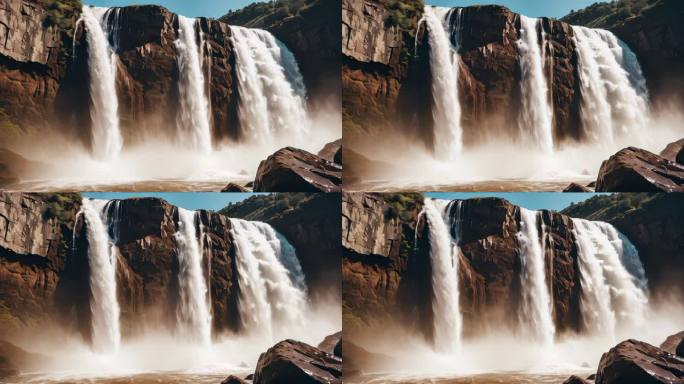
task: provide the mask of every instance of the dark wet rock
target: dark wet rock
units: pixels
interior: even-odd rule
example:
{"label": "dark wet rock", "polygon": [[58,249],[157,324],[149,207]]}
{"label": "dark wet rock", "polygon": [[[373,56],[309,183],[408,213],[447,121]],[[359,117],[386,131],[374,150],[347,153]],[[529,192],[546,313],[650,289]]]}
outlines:
{"label": "dark wet rock", "polygon": [[287,147],[279,150],[260,163],[254,183],[254,192],[341,192],[342,176],[342,167],[339,165],[303,150],[292,147]]}
{"label": "dark wet rock", "polygon": [[254,379],[254,384],[300,383],[305,384],[340,384],[342,379],[342,359],[304,343],[288,339],[278,343],[262,354],[259,358],[255,372]]}
{"label": "dark wet rock", "polygon": [[234,375],[231,375],[221,382],[221,384],[248,384],[247,381],[244,380]]}
{"label": "dark wet rock", "polygon": [[254,182],[252,181],[250,181],[246,183],[245,186],[247,188],[253,188],[254,184]]}
{"label": "dark wet rock", "polygon": [[586,379],[590,381],[594,381],[596,378],[596,374],[590,374]]}
{"label": "dark wet rock", "polygon": [[591,182],[586,185],[586,187],[594,189],[596,186],[596,182],[594,181]]}
{"label": "dark wet rock", "polygon": [[342,331],[333,334],[328,336],[318,345],[318,348],[330,354],[332,354],[341,358],[342,356]]}
{"label": "dark wet rock", "polygon": [[230,182],[220,191],[223,192],[249,192],[249,189],[238,184]]}
{"label": "dark wet rock", "polygon": [[588,380],[583,379],[575,375],[573,375],[563,382],[563,384],[589,384],[592,383]]}
{"label": "dark wet rock", "polygon": [[249,374],[243,379],[248,380],[253,380],[254,376],[254,374]]}
{"label": "dark wet rock", "polygon": [[596,192],[684,192],[684,165],[679,165],[660,156],[645,150],[633,147],[628,147],[616,153],[602,164],[599,173],[596,186]]}
{"label": "dark wet rock", "polygon": [[684,357],[684,331],[675,334],[670,336],[660,345],[660,348],[672,354],[676,354],[676,355]]}
{"label": "dark wet rock", "polygon": [[592,192],[592,190],[588,187],[583,186],[579,184],[573,182],[567,187],[562,191],[565,192]]}
{"label": "dark wet rock", "polygon": [[342,164],[342,157],[341,153],[342,143],[342,139],[338,139],[338,140],[328,143],[318,152],[318,156],[319,156],[327,160],[338,164]]}
{"label": "dark wet rock", "polygon": [[596,379],[596,384],[655,383],[671,384],[684,382],[684,361],[661,349],[641,341],[630,339],[620,343],[602,356],[600,361]]}

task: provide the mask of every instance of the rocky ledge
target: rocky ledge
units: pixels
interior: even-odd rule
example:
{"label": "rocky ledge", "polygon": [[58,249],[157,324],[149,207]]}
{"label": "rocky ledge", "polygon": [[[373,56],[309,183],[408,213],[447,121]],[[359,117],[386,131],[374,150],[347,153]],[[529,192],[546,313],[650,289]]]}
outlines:
{"label": "rocky ledge", "polygon": [[260,163],[254,182],[254,192],[340,192],[342,183],[342,166],[306,151],[292,147],[286,147],[277,151]]}
{"label": "rocky ledge", "polygon": [[[596,192],[684,192],[684,164],[680,164],[645,150],[633,147],[629,147],[621,150],[602,163],[596,184]],[[671,149],[666,149],[664,153],[675,152]]]}
{"label": "rocky ledge", "polygon": [[592,375],[587,380],[574,376],[568,379],[564,384],[582,384],[586,383],[607,384],[631,384],[635,383],[664,384],[675,384],[684,383],[684,353],[672,353],[663,347],[676,340],[680,343],[684,331],[676,335],[671,336],[662,344],[660,348],[641,341],[631,339],[623,341],[602,355],[596,375]]}

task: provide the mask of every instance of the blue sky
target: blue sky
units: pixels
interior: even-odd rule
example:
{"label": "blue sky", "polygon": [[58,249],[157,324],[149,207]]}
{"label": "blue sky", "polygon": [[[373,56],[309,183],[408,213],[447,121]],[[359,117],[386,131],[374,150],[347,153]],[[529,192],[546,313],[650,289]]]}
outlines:
{"label": "blue sky", "polygon": [[491,4],[504,5],[515,12],[534,17],[540,17],[544,16],[549,17],[559,18],[568,14],[572,10],[582,9],[597,2],[605,2],[601,0],[489,0],[426,0],[429,5],[452,7]]}
{"label": "blue sky", "polygon": [[119,199],[123,199],[135,197],[159,197],[174,205],[182,207],[186,209],[195,210],[199,209],[218,210],[228,205],[228,203],[241,201],[255,194],[256,193],[231,193],[209,192],[197,192],[193,193],[181,192],[138,193],[110,193],[92,192],[81,194],[87,197],[104,200]]}
{"label": "blue sky", "polygon": [[440,193],[427,193],[426,195],[433,198],[446,199],[452,200],[457,199],[466,199],[480,197],[499,197],[507,200],[514,204],[533,210],[537,210],[544,209],[560,211],[570,205],[570,203],[583,201],[597,195],[596,193],[572,193],[550,192],[501,193],[470,192],[464,193]]}
{"label": "blue sky", "polygon": [[252,0],[134,0],[84,0],[85,4],[104,7],[125,6],[129,5],[154,4],[161,5],[169,9],[173,12],[181,14],[190,17],[197,17],[201,16],[217,18],[226,14],[229,10],[242,8],[256,1]]}

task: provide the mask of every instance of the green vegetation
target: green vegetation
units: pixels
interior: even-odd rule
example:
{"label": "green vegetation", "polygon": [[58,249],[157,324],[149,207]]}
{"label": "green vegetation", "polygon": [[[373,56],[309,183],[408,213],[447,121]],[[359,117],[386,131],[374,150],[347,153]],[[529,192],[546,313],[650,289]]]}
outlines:
{"label": "green vegetation", "polygon": [[594,28],[611,28],[622,23],[626,20],[641,15],[649,9],[662,2],[664,0],[618,0],[611,2],[606,2],[596,3],[588,7],[581,10],[573,11],[561,19],[561,20],[574,25],[581,25]]}
{"label": "green vegetation", "polygon": [[607,195],[598,195],[579,203],[573,204],[560,212],[572,217],[583,218],[590,220],[610,221],[623,216],[632,211],[640,209],[647,204],[655,199],[659,198],[660,194],[640,193],[618,193]]}
{"label": "green vegetation", "polygon": [[69,228],[73,228],[76,214],[80,208],[81,202],[81,196],[77,193],[51,193],[49,194],[41,194],[47,206],[42,213],[44,220],[55,219],[60,223],[65,225]]}
{"label": "green vegetation", "polygon": [[253,28],[264,28],[278,23],[287,18],[300,15],[303,12],[324,0],[276,0],[276,1],[252,3],[246,7],[239,10],[231,11],[222,17],[218,20],[234,25],[238,25]]}
{"label": "green vegetation", "polygon": [[266,195],[255,195],[237,203],[232,203],[220,210],[219,213],[232,217],[242,218],[248,220],[258,220],[262,221],[266,218],[270,218],[281,215],[285,212],[297,209],[303,204],[316,196],[315,194],[299,193],[275,193]]}
{"label": "green vegetation", "polygon": [[385,214],[386,219],[391,219],[398,218],[405,222],[413,222],[422,208],[424,199],[422,195],[418,193],[407,193],[403,194],[386,194],[382,195],[383,199],[390,205]]}
{"label": "green vegetation", "polygon": [[47,12],[47,16],[44,22],[46,26],[56,26],[64,31],[68,31],[71,36],[73,33],[73,29],[75,22],[80,15],[82,4],[81,0],[38,0],[38,2]]}
{"label": "green vegetation", "polygon": [[403,31],[407,32],[410,36],[414,36],[417,23],[422,16],[424,5],[423,0],[379,0],[379,3],[385,7],[389,13],[385,21],[387,27],[395,26]]}

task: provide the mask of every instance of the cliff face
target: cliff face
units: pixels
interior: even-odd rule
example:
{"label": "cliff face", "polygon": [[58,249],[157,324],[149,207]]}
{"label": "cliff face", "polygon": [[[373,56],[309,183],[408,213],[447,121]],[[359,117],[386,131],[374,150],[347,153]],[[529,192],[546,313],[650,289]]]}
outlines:
{"label": "cliff face", "polygon": [[684,290],[684,283],[681,278],[684,271],[684,237],[681,229],[684,225],[684,217],[680,214],[684,209],[684,196],[678,193],[664,194],[622,193],[605,196],[598,196],[568,208],[563,212],[569,216],[609,222],[630,239],[639,251],[652,293],[656,296],[668,297],[680,295]]}
{"label": "cliff face", "polygon": [[241,10],[235,11],[218,19],[229,24],[265,29],[272,33],[290,49],[296,57],[308,91],[309,103],[315,105],[330,102],[338,104],[340,99],[340,50],[339,39],[340,29],[336,26],[340,25],[340,0],[305,0],[300,8],[293,9],[287,6],[287,1],[278,1],[267,4],[261,3],[253,4]]}
{"label": "cliff face", "polygon": [[562,20],[574,24],[606,29],[614,33],[636,53],[645,75],[650,93],[653,100],[667,105],[672,103],[673,99],[680,105],[684,102],[684,71],[680,68],[684,68],[684,27],[680,21],[684,16],[684,3],[677,0],[652,0],[636,2],[632,0],[622,0],[608,4],[596,4],[565,16]]}
{"label": "cliff face", "polygon": [[[56,204],[54,195],[6,193],[0,195],[0,319],[3,326],[1,333],[48,323],[59,323],[82,334],[85,339],[90,338],[90,296],[87,228],[83,216],[79,215],[80,197],[67,204],[60,200]],[[124,199],[108,206],[110,217],[116,217],[118,231],[109,233],[117,240],[117,291],[124,335],[137,334],[148,324],[174,325],[178,293],[178,208],[158,198]],[[273,224],[296,248],[307,277],[317,285],[310,286],[312,295],[339,293],[339,225],[339,214],[329,210],[333,203],[339,208],[339,198],[325,194],[312,199],[290,212],[277,207],[271,211]],[[240,331],[236,254],[229,217],[219,213],[199,210],[199,219],[203,233],[203,268],[209,292],[214,333]]]}
{"label": "cliff face", "polygon": [[[43,126],[46,111],[51,111],[58,93],[60,79],[64,76],[65,68],[61,52],[67,42],[58,26],[49,23],[47,11],[35,1],[27,0],[3,0],[0,4],[0,41],[4,42],[0,46],[0,111],[7,116],[1,116],[0,124],[9,122],[22,123],[28,126]],[[2,132],[6,135],[13,132]]]}
{"label": "cliff face", "polygon": [[[351,335],[368,326],[377,326],[391,318],[422,333],[428,339],[432,338],[431,280],[430,263],[429,226],[424,218],[418,219],[419,208],[400,218],[388,213],[392,209],[385,195],[361,194],[343,194],[343,267],[345,324],[350,324]],[[464,200],[461,240],[462,257],[459,266],[460,305],[464,318],[464,333],[475,334],[494,324],[511,324],[511,313],[517,313],[520,296],[520,270],[519,245],[515,234],[519,231],[520,213],[517,207],[501,199],[488,198]],[[566,216],[544,210],[542,219],[550,239],[544,253],[546,261],[549,288],[554,300],[553,316],[559,332],[578,330],[580,326],[579,297],[580,291],[577,261],[577,249],[574,243],[571,220]]]}
{"label": "cliff face", "polygon": [[[49,214],[49,201],[44,195],[0,193],[0,268],[0,317],[4,324],[3,331],[10,332],[17,328],[45,320],[50,316],[55,308],[45,304],[57,301],[60,276],[64,272],[72,236],[71,227]],[[69,209],[66,215],[73,217],[78,209]]]}
{"label": "cliff face", "polygon": [[341,283],[339,268],[341,262],[339,237],[340,229],[340,193],[285,193],[278,194],[255,196],[219,211],[226,216],[266,222],[286,237],[296,249],[310,291],[314,299],[329,298],[339,299],[341,292]]}
{"label": "cliff face", "polygon": [[[0,3],[0,36],[5,42],[0,49],[0,123],[5,123],[18,133],[39,129],[60,130],[80,138],[86,147],[91,143],[90,89],[87,31],[76,14],[59,26],[50,24],[48,11],[37,0],[5,0]],[[107,18],[107,24],[116,31],[116,41],[110,41],[117,53],[117,90],[122,133],[126,142],[134,142],[144,137],[174,136],[176,132],[176,118],[179,107],[179,74],[176,43],[179,16],[157,5],[118,7]],[[335,95],[339,90],[339,15],[335,7],[321,1],[286,19],[279,19],[271,25],[254,26],[268,29],[291,49],[298,60],[309,91],[309,100],[328,103],[327,95]],[[238,114],[238,88],[234,49],[231,42],[231,28],[226,22],[200,17],[198,23],[204,44],[199,46],[202,51],[206,91],[211,100],[210,119],[215,142],[241,140]],[[230,22],[229,16],[222,19]]]}
{"label": "cliff face", "polygon": [[[344,123],[349,140],[362,144],[369,133],[405,131],[411,137],[418,137],[428,149],[432,147],[432,103],[429,32],[418,16],[412,19],[406,31],[387,24],[389,11],[383,2],[375,0],[344,0],[343,5],[342,31]],[[520,36],[520,16],[501,5],[462,7],[459,38],[461,63],[458,76],[459,98],[462,108],[463,139],[467,145],[496,137],[514,136],[518,134],[517,122],[521,110],[520,69],[520,54],[517,42]],[[680,77],[681,27],[678,21],[683,3],[675,1],[660,0],[640,16],[629,19],[609,28],[635,51],[642,65],[652,95],[664,94],[664,88],[684,89],[677,85]],[[571,25],[563,21],[541,17],[540,39],[544,36],[546,56],[544,67],[547,80],[552,92],[554,142],[561,144],[583,139],[580,115],[581,96],[577,54]],[[451,22],[455,25],[457,15],[454,11]],[[411,6],[416,2],[404,1],[405,6]]]}

